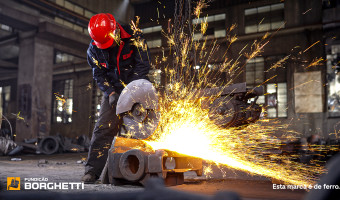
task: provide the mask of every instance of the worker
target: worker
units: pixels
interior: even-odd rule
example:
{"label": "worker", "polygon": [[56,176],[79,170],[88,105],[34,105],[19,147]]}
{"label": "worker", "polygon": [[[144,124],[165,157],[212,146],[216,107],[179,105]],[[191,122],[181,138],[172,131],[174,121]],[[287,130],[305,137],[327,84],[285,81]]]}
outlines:
{"label": "worker", "polygon": [[145,41],[142,37],[141,31],[132,30],[131,26],[120,25],[115,19],[112,14],[101,13],[91,17],[88,26],[88,30],[92,40],[87,51],[87,60],[92,69],[93,77],[101,91],[104,93],[102,100],[98,119],[94,128],[91,140],[91,144],[89,149],[87,162],[85,166],[85,174],[82,178],[83,183],[94,183],[100,176],[106,162],[109,149],[114,137],[118,134],[121,123],[121,119],[116,114],[116,107],[119,96],[125,85],[137,79],[146,79],[149,72],[150,66],[148,55],[150,55]]}

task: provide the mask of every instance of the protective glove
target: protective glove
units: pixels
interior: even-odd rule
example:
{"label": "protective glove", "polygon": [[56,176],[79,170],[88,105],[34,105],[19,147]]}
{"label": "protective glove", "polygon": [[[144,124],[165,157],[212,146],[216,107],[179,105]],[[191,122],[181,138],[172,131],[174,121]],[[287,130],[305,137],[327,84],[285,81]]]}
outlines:
{"label": "protective glove", "polygon": [[112,106],[117,104],[119,98],[119,94],[115,93],[109,96],[109,104],[112,108]]}

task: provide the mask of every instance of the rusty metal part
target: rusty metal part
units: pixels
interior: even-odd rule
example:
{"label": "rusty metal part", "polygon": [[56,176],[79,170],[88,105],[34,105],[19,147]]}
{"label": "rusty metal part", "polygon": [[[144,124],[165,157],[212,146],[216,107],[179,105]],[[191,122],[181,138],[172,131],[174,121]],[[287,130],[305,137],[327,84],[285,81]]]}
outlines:
{"label": "rusty metal part", "polygon": [[141,179],[144,175],[145,171],[145,157],[144,153],[140,150],[136,149],[132,149],[122,154],[119,160],[119,169],[124,179],[128,180],[129,181],[137,181]]}
{"label": "rusty metal part", "polygon": [[22,150],[22,146],[18,145],[13,140],[0,136],[0,156],[3,155],[10,155],[10,156],[15,154],[21,151]]}
{"label": "rusty metal part", "polygon": [[82,152],[88,149],[89,143],[90,142],[88,138],[88,137],[83,135],[78,138],[78,144],[74,143],[74,140],[70,138],[62,136],[63,135],[59,135],[55,136],[49,136],[45,137],[40,140],[36,140],[39,141],[37,146],[33,144],[27,144],[19,143],[23,146],[28,148],[33,149],[44,154],[50,155],[59,152]]}
{"label": "rusty metal part", "polygon": [[47,154],[48,155],[53,154],[59,151],[60,142],[59,138],[52,136],[47,136],[49,137],[44,137],[39,143],[39,149],[43,154]]}
{"label": "rusty metal part", "polygon": [[[154,150],[144,142],[140,140],[119,137],[115,137],[114,141],[109,151],[107,165],[104,170],[105,170],[103,177],[103,183],[119,184],[127,181],[130,183],[139,183],[144,185],[146,181],[152,177],[159,177],[164,179],[166,185],[178,185],[184,183],[184,172],[193,171],[199,176],[203,174],[202,159],[191,157],[167,150]],[[169,160],[173,160],[172,166],[167,163]]]}

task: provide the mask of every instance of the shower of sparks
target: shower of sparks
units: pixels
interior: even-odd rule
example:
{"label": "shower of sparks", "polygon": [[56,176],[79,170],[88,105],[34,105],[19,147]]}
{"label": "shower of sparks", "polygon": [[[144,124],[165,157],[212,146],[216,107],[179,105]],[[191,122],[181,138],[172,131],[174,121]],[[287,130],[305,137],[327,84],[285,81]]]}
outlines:
{"label": "shower of sparks", "polygon": [[304,53],[314,46],[315,45],[319,43],[321,41],[318,41],[314,43],[313,44],[303,51],[303,53]]}
{"label": "shower of sparks", "polygon": [[[135,23],[132,19],[130,25],[130,26],[133,31],[133,33],[134,37],[130,40],[132,40],[132,44],[138,48],[138,52],[140,48],[143,51],[147,51],[147,44],[145,40],[146,39],[143,39],[141,35],[143,31],[138,27],[140,18],[139,15],[138,17],[137,15]],[[140,52],[139,53],[140,55]]]}
{"label": "shower of sparks", "polygon": [[92,90],[92,85],[93,84],[89,83],[86,88],[88,88],[85,90]]}
{"label": "shower of sparks", "polygon": [[204,35],[205,34],[208,27],[208,22],[207,21],[208,17],[204,17],[204,19],[201,24],[201,33]]}
{"label": "shower of sparks", "polygon": [[58,93],[54,93],[55,96],[57,101],[60,101],[62,104],[63,109],[65,106],[66,101],[66,97],[63,96],[65,95],[61,95]]}
{"label": "shower of sparks", "polygon": [[[287,130],[287,126],[276,121],[265,119],[241,129],[236,128],[224,129],[215,125],[208,117],[208,111],[202,110],[198,104],[191,102],[190,97],[175,101],[167,101],[167,104],[162,103],[160,109],[162,116],[162,120],[159,128],[156,132],[153,139],[145,142],[155,149],[167,149],[213,162],[219,165],[225,165],[235,169],[246,171],[253,174],[257,174],[277,179],[289,184],[304,185],[314,184],[315,176],[324,172],[323,167],[311,166],[292,161],[292,157],[273,153],[280,150],[282,145],[281,140],[272,134],[280,131],[284,133],[287,140],[296,138],[293,134],[289,134],[292,130]],[[211,173],[211,169],[208,168],[205,172]],[[187,91],[182,94],[188,94]]]}
{"label": "shower of sparks", "polygon": [[322,63],[319,63],[325,60],[322,58],[316,58],[305,68],[310,68],[310,67],[322,65]]}
{"label": "shower of sparks", "polygon": [[306,82],[298,85],[290,89],[291,90],[295,89],[302,86],[315,82],[320,82],[316,80],[310,80]]}
{"label": "shower of sparks", "polygon": [[96,59],[92,57],[93,63],[95,63],[98,68],[101,69],[101,65],[99,63]]}
{"label": "shower of sparks", "polygon": [[138,33],[142,32],[140,28],[138,28],[139,24],[140,18],[139,16],[136,16],[136,21],[135,23],[132,19],[131,23],[131,27],[133,31],[133,35],[137,34]]}
{"label": "shower of sparks", "polygon": [[194,14],[197,18],[198,19],[199,19],[201,12],[202,9],[206,7],[207,7],[207,5],[205,1],[206,0],[200,0],[197,4],[197,5],[194,10]]}
{"label": "shower of sparks", "polygon": [[268,72],[272,70],[272,69],[276,69],[283,66],[283,65],[290,56],[289,54],[288,56],[287,56],[283,58],[273,65],[266,71],[264,72]]}
{"label": "shower of sparks", "polygon": [[21,117],[20,114],[21,112],[20,111],[16,114],[12,113],[12,115],[16,116],[17,119],[20,120],[24,121],[25,123],[25,121],[24,117]]}
{"label": "shower of sparks", "polygon": [[209,166],[204,166],[203,170],[204,174],[208,179],[213,173],[212,165],[207,165]]}
{"label": "shower of sparks", "polygon": [[[61,107],[58,103],[58,108],[59,110],[59,105],[62,110],[67,110],[69,111],[67,112],[76,112],[78,111],[72,109],[72,107],[67,107],[67,102],[71,99],[69,99],[63,95],[62,95],[57,92],[58,93],[54,93],[56,100],[57,101],[61,102]],[[71,109],[69,110],[67,109]]]}
{"label": "shower of sparks", "polygon": [[[165,66],[164,72],[167,76],[168,84],[165,94],[159,99],[159,110],[161,117],[158,128],[152,136],[144,141],[154,149],[166,149],[190,156],[201,158],[218,166],[225,166],[250,173],[264,176],[290,184],[300,185],[304,186],[314,184],[320,175],[326,172],[325,168],[317,164],[304,164],[296,161],[299,155],[287,155],[281,153],[285,143],[294,141],[301,136],[298,132],[289,129],[289,124],[281,124],[278,120],[262,118],[251,125],[234,128],[223,128],[215,124],[209,117],[209,111],[201,107],[202,99],[212,103],[219,95],[198,99],[197,90],[209,87],[222,87],[221,91],[241,74],[249,60],[261,55],[270,38],[274,35],[265,34],[261,39],[245,46],[240,52],[236,59],[227,57],[228,53],[224,52],[223,61],[214,72],[207,63],[214,62],[213,54],[215,55],[219,48],[215,41],[207,42],[207,37],[201,41],[195,41],[182,31],[179,36],[184,42],[181,46],[181,55],[174,54],[174,61],[177,67]],[[203,65],[197,67],[189,63],[189,54],[194,48],[199,55],[199,59]],[[232,77],[225,83],[221,85],[218,81],[211,81],[225,71]],[[237,25],[233,25],[227,32],[228,51],[231,44],[237,40],[237,35],[230,36],[231,32]],[[194,13],[198,20],[202,9],[208,5],[202,0],[197,3]],[[174,36],[168,31],[169,35],[162,30],[163,35],[168,39],[168,44],[170,48],[175,45]],[[269,70],[282,67],[290,56],[286,56],[273,65]],[[204,171],[209,175],[212,171],[212,167],[206,167]],[[274,75],[260,85],[264,84],[278,75]],[[306,49],[305,52],[320,41],[318,41]],[[321,147],[325,150],[329,147]]]}
{"label": "shower of sparks", "polygon": [[304,15],[313,9],[311,8],[309,9],[303,13],[302,14]]}
{"label": "shower of sparks", "polygon": [[104,155],[103,152],[99,151],[98,154],[97,158],[99,158],[103,156]]}

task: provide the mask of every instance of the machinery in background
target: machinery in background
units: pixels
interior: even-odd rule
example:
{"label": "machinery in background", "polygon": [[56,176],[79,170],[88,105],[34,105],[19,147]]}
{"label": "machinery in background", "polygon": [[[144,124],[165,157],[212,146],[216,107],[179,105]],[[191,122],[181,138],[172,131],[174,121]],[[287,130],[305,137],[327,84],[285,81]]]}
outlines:
{"label": "machinery in background", "polygon": [[202,109],[209,109],[209,118],[217,125],[225,128],[230,127],[236,127],[256,122],[260,117],[262,109],[260,105],[256,104],[258,97],[264,94],[264,90],[262,86],[250,89],[246,87],[246,83],[236,83],[238,84],[233,84],[227,87],[207,88],[202,90],[198,90],[194,96],[198,98],[202,99]]}
{"label": "machinery in background", "polygon": [[11,156],[23,153],[44,154],[49,155],[57,153],[66,152],[83,152],[88,151],[90,144],[90,140],[87,136],[83,135],[76,138],[72,138],[64,137],[60,135],[54,136],[48,136],[41,138],[36,138],[25,140],[22,142],[15,142],[11,139],[7,137],[0,136],[0,155],[6,155]]}

